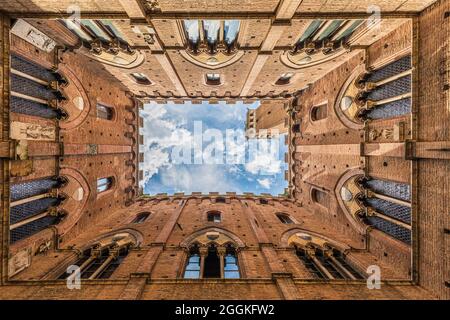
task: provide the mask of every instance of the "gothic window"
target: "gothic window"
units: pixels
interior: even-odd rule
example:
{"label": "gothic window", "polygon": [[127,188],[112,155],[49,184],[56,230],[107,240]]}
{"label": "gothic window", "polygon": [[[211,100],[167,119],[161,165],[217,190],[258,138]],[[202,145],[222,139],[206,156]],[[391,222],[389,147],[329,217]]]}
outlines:
{"label": "gothic window", "polygon": [[294,54],[305,52],[309,55],[319,52],[320,49],[324,55],[334,52],[347,42],[356,29],[362,24],[364,20],[314,20],[309,25],[305,31],[298,40],[294,49]]}
{"label": "gothic window", "polygon": [[[129,233],[123,232],[108,236],[100,240],[83,251],[76,262],[71,264],[79,267],[79,271],[82,279],[106,279],[111,277],[114,272],[120,265],[128,254],[131,248],[136,245],[136,239]],[[64,272],[58,279],[64,279],[75,276],[75,272],[71,273]]]}
{"label": "gothic window", "polygon": [[236,279],[240,277],[240,271],[238,261],[237,251],[234,245],[230,243],[223,245],[218,245],[212,242],[200,244],[196,243],[189,248],[183,275],[183,278],[188,279],[211,278]]}
{"label": "gothic window", "polygon": [[296,247],[296,253],[299,259],[314,278],[321,279],[347,279],[352,280],[359,279],[363,279],[363,276],[355,269],[350,265],[340,251],[336,249],[328,247],[325,248],[320,246],[312,245],[308,245],[305,247]]}
{"label": "gothic window", "polygon": [[206,278],[220,278],[221,276],[220,264],[220,259],[217,251],[217,247],[211,244],[208,248],[208,252],[204,262],[204,268],[203,277]]}
{"label": "gothic window", "polygon": [[108,120],[112,120],[113,118],[114,113],[113,108],[109,107],[99,103],[97,103],[96,108],[97,114],[97,118]]}
{"label": "gothic window", "polygon": [[80,21],[83,28],[95,38],[97,38],[106,43],[111,41],[112,40],[110,36],[105,32],[103,28],[101,28],[99,24],[95,21],[86,19],[81,19]]}
{"label": "gothic window", "polygon": [[328,194],[325,192],[315,188],[314,187],[311,191],[311,197],[313,201],[314,202],[319,204],[325,207],[328,207]]}
{"label": "gothic window", "polygon": [[137,224],[139,224],[145,222],[146,220],[150,215],[150,213],[148,212],[142,212],[138,214],[137,214],[132,223]]}
{"label": "gothic window", "polygon": [[26,198],[46,193],[50,191],[55,188],[57,188],[61,186],[63,182],[61,179],[53,178],[43,178],[45,179],[40,179],[14,184],[12,184],[10,189],[11,201],[12,202]]}
{"label": "gothic window", "polygon": [[232,246],[228,246],[226,250],[226,251],[224,259],[224,278],[227,279],[236,279],[240,278],[239,268],[237,260],[236,251]]}
{"label": "gothic window", "polygon": [[130,73],[131,76],[137,84],[144,85],[149,85],[153,84],[151,82],[145,74],[141,73]]}
{"label": "gothic window", "polygon": [[[126,243],[119,246],[110,244],[99,248],[93,247],[84,251],[79,258],[73,265],[80,267],[80,273],[81,279],[107,279],[111,277],[114,272],[120,265],[128,254],[130,247],[130,243]],[[69,274],[65,271],[58,279],[65,279],[75,274]]]}
{"label": "gothic window", "polygon": [[220,75],[215,73],[207,73],[206,76],[206,84],[211,85],[219,85],[221,84]]}
{"label": "gothic window", "polygon": [[219,51],[223,51],[224,53],[229,54],[235,49],[240,25],[240,21],[236,20],[184,20],[183,23],[189,48],[194,54],[198,54],[203,51],[211,55],[215,54]]}
{"label": "gothic window", "polygon": [[[348,211],[352,208],[350,202],[357,201],[358,205],[355,210],[351,211],[352,215],[358,217],[359,221],[363,223],[371,226],[407,244],[411,244],[411,192],[409,184],[385,180],[373,179],[369,177],[356,176],[348,180],[343,186],[341,190],[341,197]],[[350,190],[354,190],[353,194]]]}
{"label": "gothic window", "polygon": [[115,38],[119,39],[121,41],[126,43],[122,34],[110,20],[103,20],[105,19],[96,22],[111,35]]}
{"label": "gothic window", "polygon": [[60,187],[64,184],[64,179],[52,178],[45,178],[11,185],[10,223],[10,239],[11,243],[21,240],[49,227],[58,223],[63,219],[65,215],[62,211],[58,211],[57,208],[64,199],[62,196],[58,196],[56,189]]}
{"label": "gothic window", "polygon": [[294,74],[290,72],[288,73],[283,73],[278,79],[275,84],[278,85],[285,85],[290,83],[290,81]]}
{"label": "gothic window", "polygon": [[277,213],[276,215],[280,221],[284,224],[294,224],[294,223],[289,216],[289,215],[282,213]]}
{"label": "gothic window", "polygon": [[322,279],[326,278],[324,276],[317,267],[317,266],[306,252],[305,250],[301,248],[297,248],[296,253],[297,256],[304,265],[309,272],[313,277],[314,278]]}
{"label": "gothic window", "polygon": [[184,273],[184,278],[189,279],[199,279],[200,277],[200,256],[198,248],[198,246],[193,246],[190,250],[189,252],[189,256],[187,262]]}
{"label": "gothic window", "polygon": [[207,213],[207,218],[208,222],[220,223],[221,221],[221,213],[217,211],[212,211]]}
{"label": "gothic window", "polygon": [[111,188],[113,184],[113,179],[112,177],[109,177],[105,178],[101,178],[97,179],[97,193],[100,193],[105,191]]}
{"label": "gothic window", "polygon": [[67,28],[81,39],[84,45],[96,54],[100,54],[103,52],[108,52],[116,55],[118,52],[127,53],[132,53],[127,42],[120,31],[116,27],[112,21],[108,20],[98,20],[82,19],[78,21],[67,19],[59,21],[67,27]]}
{"label": "gothic window", "polygon": [[[359,115],[364,120],[369,120],[386,119],[405,115],[411,112],[412,71],[411,56],[406,56],[400,59],[373,71],[364,77],[361,85],[366,88],[360,93],[359,97],[365,104]],[[346,102],[341,101],[341,105]]]}
{"label": "gothic window", "polygon": [[64,111],[55,107],[56,103],[64,99],[64,96],[57,90],[50,89],[52,83],[61,82],[57,74],[17,55],[11,54],[11,89],[10,108],[11,112],[30,115],[50,119],[60,119],[66,116]]}
{"label": "gothic window", "polygon": [[321,120],[327,118],[327,107],[328,107],[327,103],[324,104],[312,107],[311,112],[311,119],[312,121],[316,121]]}

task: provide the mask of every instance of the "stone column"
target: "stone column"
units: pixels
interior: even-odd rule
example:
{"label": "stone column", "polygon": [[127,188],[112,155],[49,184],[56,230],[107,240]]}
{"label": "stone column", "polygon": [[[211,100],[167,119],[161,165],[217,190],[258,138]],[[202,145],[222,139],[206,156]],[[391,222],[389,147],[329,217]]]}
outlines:
{"label": "stone column", "polygon": [[220,261],[220,271],[221,277],[223,280],[224,276],[224,272],[225,262],[224,260],[226,252],[226,248],[224,247],[219,247],[218,246],[217,251]]}
{"label": "stone column", "polygon": [[200,278],[203,278],[204,269],[205,259],[208,254],[208,247],[200,247],[199,251],[200,255]]}

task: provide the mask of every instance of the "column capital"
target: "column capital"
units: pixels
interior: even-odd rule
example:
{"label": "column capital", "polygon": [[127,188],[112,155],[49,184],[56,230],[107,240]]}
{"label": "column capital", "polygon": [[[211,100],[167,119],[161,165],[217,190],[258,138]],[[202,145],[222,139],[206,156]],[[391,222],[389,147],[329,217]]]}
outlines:
{"label": "column capital", "polygon": [[199,252],[200,256],[204,257],[208,255],[208,247],[204,246],[203,246],[199,248]]}
{"label": "column capital", "polygon": [[222,246],[220,246],[217,248],[217,252],[219,256],[224,256],[226,253],[226,248]]}

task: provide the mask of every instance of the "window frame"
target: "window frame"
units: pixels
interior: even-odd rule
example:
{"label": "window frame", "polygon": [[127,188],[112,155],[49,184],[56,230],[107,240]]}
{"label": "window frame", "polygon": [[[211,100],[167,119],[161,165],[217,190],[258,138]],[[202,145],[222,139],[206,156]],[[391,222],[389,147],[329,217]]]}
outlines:
{"label": "window frame", "polygon": [[[108,121],[114,121],[115,119],[115,108],[112,107],[101,102],[97,102],[96,105],[96,118]],[[102,108],[103,108],[107,111],[104,112],[108,115],[108,111],[110,116],[105,117],[99,116],[99,107]]]}
{"label": "window frame", "polygon": [[213,86],[217,86],[222,84],[221,77],[222,76],[218,73],[206,73],[205,76],[205,83],[208,85]]}
{"label": "window frame", "polygon": [[[107,177],[97,178],[97,186],[96,191],[97,189],[97,194],[102,194],[107,191],[111,190],[113,188],[115,179],[114,178],[113,176],[111,176]],[[102,180],[106,180],[106,182],[104,183],[99,184],[99,182]],[[104,187],[102,186],[106,186],[107,187],[103,190],[99,190]]]}

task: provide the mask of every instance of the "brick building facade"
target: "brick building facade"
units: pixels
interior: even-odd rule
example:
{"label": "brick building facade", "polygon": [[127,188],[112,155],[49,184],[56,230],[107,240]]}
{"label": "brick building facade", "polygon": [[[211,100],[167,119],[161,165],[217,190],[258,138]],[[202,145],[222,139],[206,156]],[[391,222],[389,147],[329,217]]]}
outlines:
{"label": "brick building facade", "polygon": [[[1,299],[422,299],[449,299],[449,206],[450,202],[449,69],[450,1],[329,1],[273,0],[217,1],[172,1],[114,0],[103,6],[97,1],[49,1],[14,3],[0,0],[0,37],[2,110],[0,152],[1,183]],[[262,106],[274,105],[273,114],[261,107],[260,128],[281,126],[286,131],[288,188],[284,196],[225,193],[144,195],[138,185],[143,175],[138,166],[143,160],[140,110],[147,101],[183,103],[188,100],[197,103],[206,100],[210,102],[262,101]],[[81,289],[70,289],[67,285],[69,265],[81,266]],[[374,265],[381,273],[381,289],[370,289],[367,285]],[[207,19],[217,19],[217,39],[208,41]],[[81,24],[74,19],[81,10]]]}

